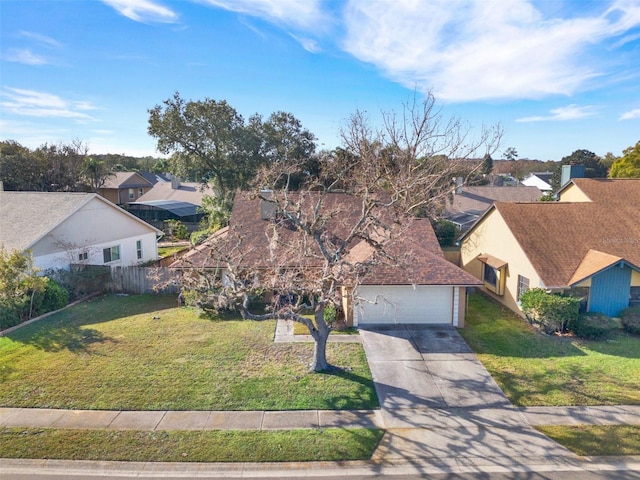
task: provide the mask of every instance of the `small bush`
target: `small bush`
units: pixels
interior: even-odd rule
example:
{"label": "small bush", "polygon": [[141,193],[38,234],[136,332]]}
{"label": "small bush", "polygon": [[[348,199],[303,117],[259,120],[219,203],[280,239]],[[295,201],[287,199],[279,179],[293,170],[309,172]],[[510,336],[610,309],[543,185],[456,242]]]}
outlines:
{"label": "small bush", "polygon": [[585,339],[596,340],[604,339],[614,330],[618,329],[618,323],[612,318],[600,313],[590,313],[581,315],[575,325],[574,332],[577,336]]}
{"label": "small bush", "polygon": [[43,292],[39,295],[38,302],[34,309],[38,315],[57,310],[66,306],[69,302],[69,292],[55,280],[48,279]]}
{"label": "small bush", "polygon": [[18,325],[21,321],[20,317],[15,309],[10,308],[0,305],[0,331]]}
{"label": "small bush", "polygon": [[186,226],[180,221],[171,219],[165,221],[166,227],[170,236],[176,240],[185,240],[189,238],[189,232]]}
{"label": "small bush", "polygon": [[448,220],[440,219],[433,223],[433,229],[441,247],[453,246],[457,237],[460,233],[459,229],[455,224]]}
{"label": "small bush", "polygon": [[195,246],[199,245],[205,241],[212,233],[213,232],[207,229],[208,230],[198,230],[191,233],[190,240],[191,245]]}
{"label": "small bush", "polygon": [[628,333],[638,335],[640,335],[640,306],[629,308],[623,311],[621,315],[622,325],[623,329]]}
{"label": "small bush", "polygon": [[579,313],[580,300],[573,297],[547,293],[544,289],[539,288],[535,288],[527,291],[522,294],[520,300],[522,310],[530,323],[539,325],[547,334],[560,333],[570,330],[577,320]]}

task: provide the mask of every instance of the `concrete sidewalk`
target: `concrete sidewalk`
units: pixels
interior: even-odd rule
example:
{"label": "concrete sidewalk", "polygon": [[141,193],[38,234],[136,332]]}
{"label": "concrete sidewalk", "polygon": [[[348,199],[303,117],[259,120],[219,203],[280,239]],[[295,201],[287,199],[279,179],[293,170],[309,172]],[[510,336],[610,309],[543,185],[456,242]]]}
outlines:
{"label": "concrete sidewalk", "polygon": [[308,410],[304,411],[115,411],[14,408],[0,408],[0,427],[20,427],[78,429],[139,430],[279,430],[310,428],[384,428],[380,410],[342,411]]}
{"label": "concrete sidewalk", "polygon": [[402,413],[407,425],[387,425],[381,410],[335,410],[267,411],[126,411],[0,408],[0,427],[20,427],[78,429],[140,430],[266,430],[313,428],[394,428],[432,429],[449,428],[495,427],[497,423],[506,422],[515,415],[521,417],[523,421],[504,425],[514,428],[530,425],[614,425],[619,424],[640,425],[640,405],[630,406],[550,407],[535,407],[499,409],[448,409],[426,408],[404,409]]}

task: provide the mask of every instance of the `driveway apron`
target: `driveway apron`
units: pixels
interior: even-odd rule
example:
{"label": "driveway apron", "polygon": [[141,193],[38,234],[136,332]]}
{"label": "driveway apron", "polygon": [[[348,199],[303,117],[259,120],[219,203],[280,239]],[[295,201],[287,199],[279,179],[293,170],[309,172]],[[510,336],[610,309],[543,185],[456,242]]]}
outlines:
{"label": "driveway apron", "polygon": [[419,458],[448,459],[485,459],[489,464],[519,461],[523,458],[554,458],[572,456],[570,452],[538,432],[529,425],[523,414],[513,407],[500,388],[469,348],[455,328],[450,326],[400,325],[363,327],[360,332],[380,403],[387,432],[376,453],[377,458],[388,460]]}

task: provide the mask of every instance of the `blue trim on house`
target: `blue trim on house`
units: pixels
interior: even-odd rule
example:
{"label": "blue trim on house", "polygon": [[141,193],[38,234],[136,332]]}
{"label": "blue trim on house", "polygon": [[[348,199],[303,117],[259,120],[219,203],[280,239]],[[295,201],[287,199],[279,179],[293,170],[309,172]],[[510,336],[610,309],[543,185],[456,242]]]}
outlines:
{"label": "blue trim on house", "polygon": [[629,306],[631,283],[632,269],[626,262],[621,261],[602,271],[596,274],[592,277],[589,303],[589,311],[594,312],[602,313],[609,316],[617,316],[621,311]]}

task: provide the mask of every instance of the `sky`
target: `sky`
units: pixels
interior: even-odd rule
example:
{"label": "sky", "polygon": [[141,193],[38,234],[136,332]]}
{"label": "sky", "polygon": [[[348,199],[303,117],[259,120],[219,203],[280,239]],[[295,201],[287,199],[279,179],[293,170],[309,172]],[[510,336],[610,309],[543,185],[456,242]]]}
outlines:
{"label": "sky", "polygon": [[1,0],[0,5],[0,140],[14,140],[29,148],[81,139],[91,152],[160,157],[148,132],[148,110],[179,92],[185,100],[225,100],[245,118],[257,113],[265,118],[277,111],[291,112],[318,138],[318,149],[332,149],[340,145],[340,131],[356,111],[366,112],[376,124],[383,112],[400,111],[404,103],[432,92],[445,118],[459,118],[475,135],[485,126],[501,125],[505,135],[493,158],[498,160],[509,146],[516,149],[520,158],[558,160],[578,149],[617,155],[640,140],[640,0],[102,0]]}

